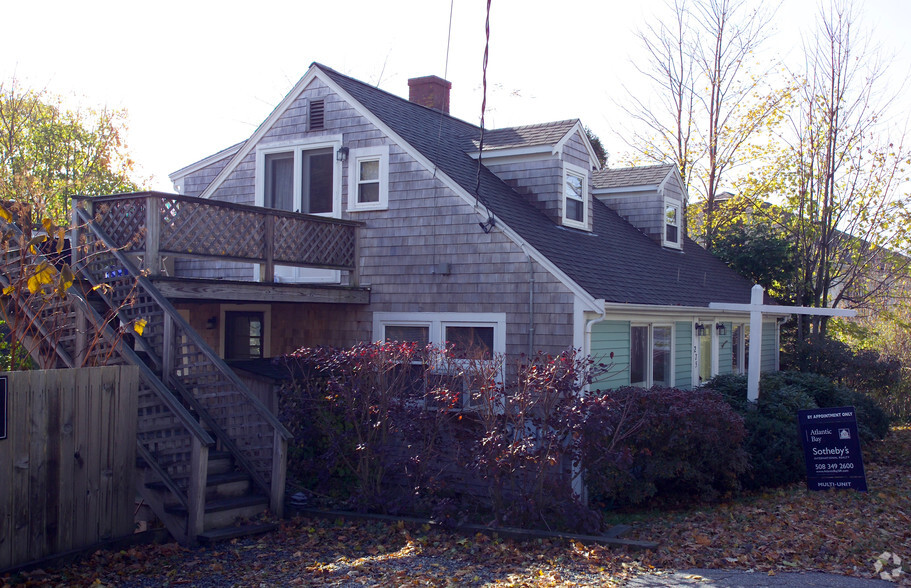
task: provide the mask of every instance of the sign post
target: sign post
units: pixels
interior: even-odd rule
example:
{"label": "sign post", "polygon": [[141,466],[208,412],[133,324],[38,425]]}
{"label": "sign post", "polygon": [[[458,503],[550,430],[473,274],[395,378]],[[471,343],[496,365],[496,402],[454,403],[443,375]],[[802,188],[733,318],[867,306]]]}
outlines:
{"label": "sign post", "polygon": [[860,491],[868,491],[863,465],[854,407],[849,406],[798,411],[800,433],[805,455],[808,490],[843,489],[854,489]]}

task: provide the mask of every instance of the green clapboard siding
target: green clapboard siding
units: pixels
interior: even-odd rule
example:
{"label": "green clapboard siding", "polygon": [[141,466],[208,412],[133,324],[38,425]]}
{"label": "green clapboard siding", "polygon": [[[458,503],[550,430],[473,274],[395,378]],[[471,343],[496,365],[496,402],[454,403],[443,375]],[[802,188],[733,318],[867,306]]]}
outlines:
{"label": "green clapboard siding", "polygon": [[725,322],[725,335],[718,337],[718,373],[722,375],[731,374],[733,370],[733,324],[730,322]]}
{"label": "green clapboard siding", "polygon": [[[593,325],[591,336],[591,355],[595,361],[612,365],[607,375],[593,382],[591,386],[592,390],[616,388],[629,385],[629,375],[630,321],[603,321]],[[609,358],[612,351],[614,355],[613,359]]]}
{"label": "green clapboard siding", "polygon": [[774,372],[776,369],[776,360],[779,351],[776,344],[777,340],[777,327],[775,322],[763,322],[762,327],[761,367],[760,372]]}
{"label": "green clapboard siding", "polygon": [[675,374],[675,387],[686,389],[692,388],[692,323],[680,321],[675,323],[675,360],[674,364]]}

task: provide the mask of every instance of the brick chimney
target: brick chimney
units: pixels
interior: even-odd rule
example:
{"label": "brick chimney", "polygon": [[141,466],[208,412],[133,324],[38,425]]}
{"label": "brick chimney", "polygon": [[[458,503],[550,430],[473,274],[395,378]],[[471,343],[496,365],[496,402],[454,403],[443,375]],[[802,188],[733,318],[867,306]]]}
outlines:
{"label": "brick chimney", "polygon": [[419,104],[426,107],[441,111],[447,114],[449,114],[451,82],[445,80],[433,75],[416,78],[408,79],[409,93],[409,101]]}

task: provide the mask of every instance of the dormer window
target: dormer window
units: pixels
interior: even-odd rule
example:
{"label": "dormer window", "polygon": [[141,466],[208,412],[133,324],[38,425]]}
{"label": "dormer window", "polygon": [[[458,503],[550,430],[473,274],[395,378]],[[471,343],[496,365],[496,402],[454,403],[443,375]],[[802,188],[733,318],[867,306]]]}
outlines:
{"label": "dormer window", "polygon": [[680,247],[680,206],[677,204],[666,204],[665,209],[665,225],[664,246]]}
{"label": "dormer window", "polygon": [[570,164],[564,164],[563,199],[563,225],[579,228],[587,229],[588,206],[587,201],[588,186],[587,174],[584,169]]}

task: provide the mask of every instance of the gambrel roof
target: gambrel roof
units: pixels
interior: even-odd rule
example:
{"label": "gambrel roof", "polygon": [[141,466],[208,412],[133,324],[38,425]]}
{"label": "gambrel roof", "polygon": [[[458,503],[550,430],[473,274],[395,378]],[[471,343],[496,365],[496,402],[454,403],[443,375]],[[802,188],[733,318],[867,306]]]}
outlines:
{"label": "gambrel roof", "polygon": [[[477,161],[477,148],[481,131],[479,127],[438,111],[417,104],[347,76],[315,62],[301,81],[251,139],[264,131],[309,79],[317,76],[386,132],[464,199],[475,206],[480,215],[492,214],[496,221],[496,230],[501,230],[582,295],[612,303],[698,307],[707,307],[709,302],[749,303],[751,284],[693,241],[685,237],[681,251],[661,247],[596,198],[592,199],[593,228],[591,232],[559,226],[528,200]],[[584,143],[591,148],[578,119],[558,122],[484,131],[485,151],[551,145],[556,149],[575,130],[582,131]],[[617,184],[622,176],[651,178],[660,171],[647,168],[640,174],[626,170],[609,170],[596,173]],[[244,154],[244,146],[203,195],[209,195]],[[663,169],[666,177],[668,166],[653,166]]]}

